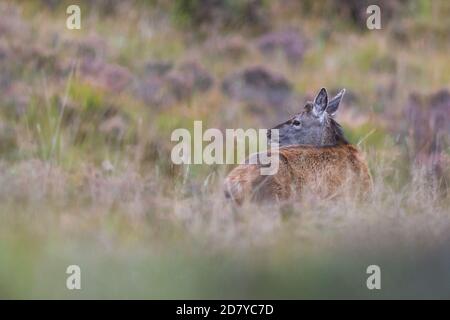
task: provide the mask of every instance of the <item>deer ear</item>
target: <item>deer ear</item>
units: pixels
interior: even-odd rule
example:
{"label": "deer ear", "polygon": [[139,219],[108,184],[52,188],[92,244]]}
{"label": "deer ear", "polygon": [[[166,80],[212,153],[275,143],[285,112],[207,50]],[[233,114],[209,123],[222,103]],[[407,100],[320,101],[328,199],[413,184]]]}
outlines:
{"label": "deer ear", "polygon": [[336,113],[343,96],[344,96],[346,90],[344,89],[342,89],[328,104],[326,111],[329,115],[334,116]]}
{"label": "deer ear", "polygon": [[322,88],[317,95],[314,101],[314,111],[316,115],[319,115],[324,112],[328,104],[328,101],[327,92],[325,88]]}

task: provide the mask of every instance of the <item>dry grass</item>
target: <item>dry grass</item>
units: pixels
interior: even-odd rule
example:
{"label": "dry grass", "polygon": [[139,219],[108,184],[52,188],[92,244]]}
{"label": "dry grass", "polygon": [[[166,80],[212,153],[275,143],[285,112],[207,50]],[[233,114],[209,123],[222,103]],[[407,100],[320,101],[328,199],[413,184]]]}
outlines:
{"label": "dry grass", "polygon": [[[280,56],[271,59],[263,56],[254,45],[255,37],[245,26],[228,32],[213,28],[201,36],[193,29],[174,26],[168,2],[138,7],[122,2],[111,15],[102,13],[101,7],[88,7],[82,29],[78,34],[60,27],[65,24],[59,10],[41,6],[45,2],[11,2],[0,3],[0,11],[6,12],[0,23],[0,72],[0,298],[347,298],[450,297],[450,260],[448,254],[450,219],[448,190],[428,175],[426,168],[415,168],[404,132],[403,106],[409,93],[416,91],[428,93],[448,87],[450,71],[447,54],[448,50],[448,1],[443,1],[431,6],[418,0],[426,8],[413,15],[402,15],[379,32],[362,32],[338,17],[323,16],[320,5],[307,15],[292,1],[290,10],[273,5],[272,30],[298,26],[309,42],[302,64],[293,67]],[[231,128],[263,127],[276,124],[298,110],[278,107],[255,108],[228,98],[221,92],[221,81],[230,73],[256,64],[287,77],[299,102],[322,86],[332,89],[346,88],[357,98],[345,100],[337,120],[342,123],[349,139],[364,151],[375,181],[375,191],[365,203],[346,200],[325,202],[306,197],[301,201],[267,204],[249,203],[234,209],[222,195],[222,181],[229,167],[199,165],[175,167],[169,162],[171,130],[181,127],[191,128],[193,120],[203,120],[204,127]],[[199,61],[216,80],[210,91],[196,94],[162,107],[144,102],[136,93],[148,62],[169,61],[175,64],[190,60]],[[109,79],[82,74],[83,50],[95,55],[107,68],[125,67],[133,77],[130,86],[121,91],[102,86]],[[82,291],[70,291],[65,288],[66,266],[77,263],[82,268]],[[373,292],[366,289],[366,267],[377,263],[382,269],[382,291]],[[222,46],[231,37],[244,53],[236,58],[224,53]],[[398,31],[408,38],[404,44],[396,43]],[[119,122],[119,134],[107,127]]]}
{"label": "dry grass", "polygon": [[[415,170],[412,178],[400,186],[387,182],[397,172],[390,164],[374,164],[375,192],[366,202],[342,201],[318,202],[314,199],[263,205],[248,203],[240,208],[233,208],[223,197],[220,186],[221,176],[216,174],[193,194],[188,194],[191,177],[182,185],[172,186],[171,192],[161,188],[167,181],[153,173],[142,175],[131,167],[113,173],[87,168],[80,177],[41,161],[36,160],[19,163],[11,168],[2,167],[1,180],[0,232],[2,240],[0,276],[3,280],[2,293],[5,297],[95,297],[110,298],[141,297],[191,298],[208,297],[378,297],[365,289],[365,268],[370,264],[379,264],[382,268],[387,290],[382,293],[383,297],[446,296],[446,284],[441,284],[432,292],[424,292],[421,283],[427,279],[434,282],[436,277],[447,277],[449,273],[434,264],[449,264],[445,255],[435,254],[445,248],[450,230],[449,199],[419,170]],[[64,290],[64,264],[80,264],[86,276],[81,293],[72,293]],[[421,281],[411,280],[411,290],[406,290],[388,281],[405,281],[400,274],[415,274],[416,263],[422,267]]]}

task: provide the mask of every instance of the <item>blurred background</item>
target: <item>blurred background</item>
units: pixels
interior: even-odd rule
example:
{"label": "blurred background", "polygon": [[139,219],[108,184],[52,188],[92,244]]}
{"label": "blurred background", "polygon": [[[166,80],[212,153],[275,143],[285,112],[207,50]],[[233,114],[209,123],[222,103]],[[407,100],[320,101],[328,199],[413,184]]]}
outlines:
{"label": "blurred background", "polygon": [[[1,1],[0,13],[0,298],[411,298],[450,297],[450,219],[448,190],[450,183],[450,1],[411,0],[373,1],[216,0],[132,1],[104,0],[94,1]],[[375,181],[375,193],[368,203],[289,203],[264,206],[249,204],[236,211],[227,204],[221,193],[221,181],[232,166],[174,165],[170,162],[171,132],[178,127],[192,129],[194,120],[203,120],[203,128],[269,128],[299,112],[321,87],[326,87],[331,95],[346,87],[347,91],[337,116],[349,140],[364,152]],[[372,263],[382,267],[382,290],[374,292],[366,289],[366,267]],[[82,271],[82,290],[67,291],[65,284],[67,265],[78,264]],[[67,6],[75,3],[81,7],[81,30],[66,29]],[[366,7],[372,3],[381,6],[381,30],[368,30]]]}

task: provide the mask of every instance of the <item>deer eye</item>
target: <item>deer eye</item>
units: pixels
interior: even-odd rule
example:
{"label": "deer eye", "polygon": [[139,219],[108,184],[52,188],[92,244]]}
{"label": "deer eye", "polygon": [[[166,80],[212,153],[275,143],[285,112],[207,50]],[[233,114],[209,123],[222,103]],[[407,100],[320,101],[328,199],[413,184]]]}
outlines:
{"label": "deer eye", "polygon": [[292,123],[293,126],[300,126],[301,122],[300,124],[300,121],[296,120],[293,120]]}

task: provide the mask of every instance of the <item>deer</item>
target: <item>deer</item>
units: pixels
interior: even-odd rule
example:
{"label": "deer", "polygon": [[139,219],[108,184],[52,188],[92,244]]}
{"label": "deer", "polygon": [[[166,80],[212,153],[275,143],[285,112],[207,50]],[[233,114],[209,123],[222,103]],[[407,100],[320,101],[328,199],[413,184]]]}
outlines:
{"label": "deer", "polygon": [[232,200],[235,204],[241,205],[247,200],[259,202],[272,201],[282,201],[294,198],[301,199],[307,194],[323,199],[335,199],[347,194],[353,197],[364,198],[370,193],[373,187],[372,178],[367,164],[363,156],[355,146],[348,142],[344,135],[343,128],[335,119],[341,101],[346,89],[341,90],[336,96],[329,100],[327,90],[323,87],[312,101],[307,101],[300,113],[296,114],[291,118],[267,131],[268,142],[273,143],[272,130],[278,129],[278,148],[267,152],[273,152],[279,162],[277,172],[271,175],[261,175],[262,163],[248,161],[253,155],[230,171],[224,182],[225,197]]}

